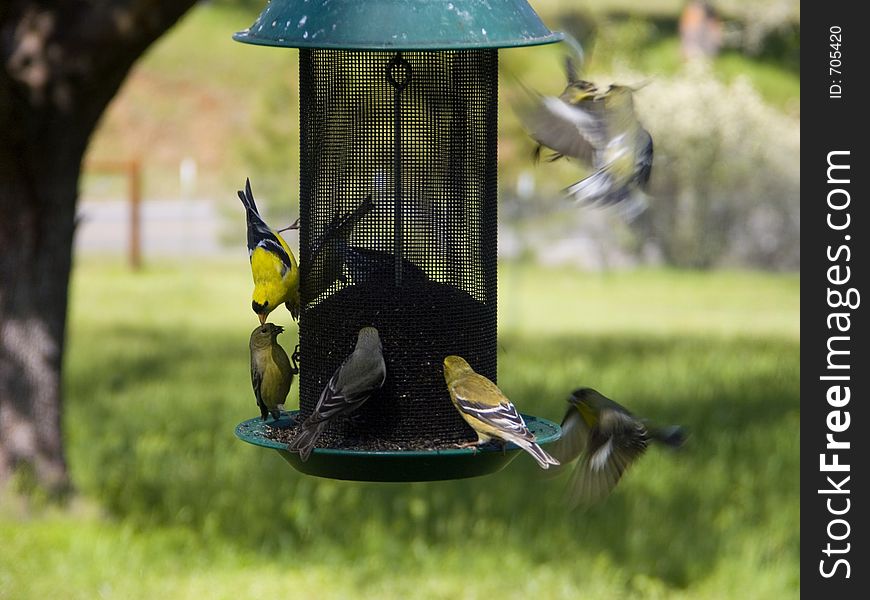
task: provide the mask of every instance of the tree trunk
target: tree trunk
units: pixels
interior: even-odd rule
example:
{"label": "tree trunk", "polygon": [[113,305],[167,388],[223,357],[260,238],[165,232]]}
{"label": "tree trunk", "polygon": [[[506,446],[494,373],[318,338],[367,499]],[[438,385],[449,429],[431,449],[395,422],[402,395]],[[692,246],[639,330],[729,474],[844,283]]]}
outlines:
{"label": "tree trunk", "polygon": [[30,468],[40,484],[55,493],[69,489],[69,478],[63,450],[62,421],[62,366],[72,245],[81,161],[96,123],[137,57],[191,6],[195,0],[107,0],[99,3],[88,0],[5,0],[0,7],[0,485],[18,468]]}
{"label": "tree trunk", "polygon": [[69,486],[63,451],[61,428],[62,395],[61,370],[78,170],[78,163],[68,160],[63,164],[47,165],[41,160],[7,150],[0,151],[0,173],[4,188],[0,196],[0,334],[0,481],[8,477],[16,467],[28,465],[39,481],[54,492],[61,492]]}

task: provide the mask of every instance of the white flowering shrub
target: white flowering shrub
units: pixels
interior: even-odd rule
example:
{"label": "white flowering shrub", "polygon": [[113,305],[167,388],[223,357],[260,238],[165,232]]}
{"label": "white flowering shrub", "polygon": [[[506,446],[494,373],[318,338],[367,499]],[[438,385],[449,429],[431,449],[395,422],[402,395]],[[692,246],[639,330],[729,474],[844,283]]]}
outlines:
{"label": "white flowering shrub", "polygon": [[719,0],[713,4],[725,14],[727,18],[740,20],[741,25],[739,39],[739,45],[749,52],[755,54],[761,52],[767,38],[777,32],[781,33],[796,23],[800,24],[800,0]]}
{"label": "white flowering shrub", "polygon": [[[644,242],[653,244],[668,264],[703,268],[725,265],[737,265],[784,269],[799,267],[800,209],[800,119],[788,116],[765,104],[747,80],[739,78],[729,84],[717,80],[703,64],[687,66],[682,73],[671,78],[657,78],[636,94],[636,111],[655,141],[655,159],[650,187],[651,199],[649,209],[633,222],[633,227]],[[631,82],[642,79],[628,75],[616,80]]]}

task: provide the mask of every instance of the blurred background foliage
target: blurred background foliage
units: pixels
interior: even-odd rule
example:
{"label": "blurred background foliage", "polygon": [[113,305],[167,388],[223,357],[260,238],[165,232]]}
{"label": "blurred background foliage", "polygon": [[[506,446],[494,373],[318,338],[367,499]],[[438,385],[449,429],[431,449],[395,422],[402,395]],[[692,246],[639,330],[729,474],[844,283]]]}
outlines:
{"label": "blurred background foliage", "polygon": [[[255,320],[248,310],[249,286],[237,190],[248,175],[273,222],[292,221],[297,211],[298,153],[297,53],[235,44],[229,35],[253,22],[262,0],[215,0],[200,4],[141,61],[104,117],[88,158],[139,156],[144,162],[146,199],[180,197],[179,162],[191,157],[199,167],[193,194],[220,205],[233,258],[150,261],[144,273],[129,273],[112,258],[78,257],[74,274],[66,370],[66,440],[72,475],[80,494],[68,507],[49,506],[23,472],[0,499],[0,598],[247,598],[251,597],[377,598],[787,598],[799,595],[799,288],[800,2],[724,0],[715,3],[723,26],[722,50],[707,61],[683,61],[678,32],[683,0],[532,1],[550,27],[574,32],[586,50],[585,76],[601,84],[650,82],[637,94],[638,113],[656,141],[650,209],[630,223],[614,212],[580,210],[562,200],[558,191],[584,174],[575,163],[531,164],[532,147],[511,109],[516,77],[544,93],[558,93],[564,85],[560,46],[501,51],[499,383],[519,406],[558,421],[571,388],[595,386],[640,413],[687,425],[692,435],[683,453],[650,452],[604,505],[584,513],[563,509],[560,480],[545,480],[522,456],[504,472],[483,479],[416,485],[359,484],[300,477],[275,454],[241,444],[230,433],[237,422],[256,414],[249,381],[247,339]],[[94,201],[119,195],[123,183],[86,174],[82,195]],[[291,326],[281,341],[291,347],[296,331]]]}
{"label": "blurred background foliage", "polygon": [[[577,163],[532,164],[532,145],[512,111],[511,100],[519,94],[517,79],[543,93],[558,94],[563,86],[564,44],[499,52],[502,71],[499,150],[502,256],[529,256],[548,262],[568,262],[592,269],[661,264],[699,268],[724,266],[787,270],[799,268],[799,151],[800,147],[799,2],[777,0],[753,3],[735,0],[715,4],[723,33],[720,51],[708,60],[684,61],[678,27],[683,0],[657,0],[641,4],[618,0],[596,0],[582,4],[544,0],[533,5],[551,27],[573,33],[585,50],[584,76],[603,85],[613,82],[645,85],[637,94],[638,111],[656,141],[650,209],[634,223],[607,211],[579,211],[561,197],[560,190],[585,174]],[[233,42],[228,33],[250,24],[259,2],[225,0],[203,4],[150,51],[109,110],[88,154],[92,157],[142,155],[146,170],[146,196],[157,198],[179,195],[178,164],[190,156],[199,166],[195,194],[214,199],[226,211],[228,240],[239,241],[235,191],[247,174],[273,219],[296,213],[298,178],[298,125],[297,52],[252,47]],[[89,197],[118,194],[118,186],[86,176],[84,190]],[[541,238],[553,242],[541,248]]]}

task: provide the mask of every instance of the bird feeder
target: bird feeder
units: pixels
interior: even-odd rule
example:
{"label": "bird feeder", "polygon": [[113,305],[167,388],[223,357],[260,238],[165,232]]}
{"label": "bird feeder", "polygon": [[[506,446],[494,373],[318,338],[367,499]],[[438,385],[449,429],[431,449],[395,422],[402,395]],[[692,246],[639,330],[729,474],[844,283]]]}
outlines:
{"label": "bird feeder", "polygon": [[[279,450],[292,466],[308,474],[335,478],[380,481],[437,480],[481,475],[498,470],[516,456],[516,449],[419,449],[420,439],[449,444],[477,439],[451,403],[441,367],[445,355],[462,355],[476,371],[495,381],[497,366],[497,146],[498,48],[540,45],[560,41],[562,36],[547,29],[525,0],[272,0],[251,27],[234,35],[235,40],[251,44],[299,49],[300,127],[300,249],[302,313],[299,320],[300,410],[289,415],[286,425],[311,413],[326,382],[352,349],[360,328],[373,325],[380,331],[388,374],[384,387],[349,420],[331,425],[334,437],[374,442],[411,450],[317,448],[306,463],[266,436],[266,425],[258,418],[240,424],[236,433],[245,441]],[[350,234],[323,250],[331,225],[346,215],[358,215]],[[542,444],[558,438],[559,427],[548,421],[526,415],[527,423]]]}

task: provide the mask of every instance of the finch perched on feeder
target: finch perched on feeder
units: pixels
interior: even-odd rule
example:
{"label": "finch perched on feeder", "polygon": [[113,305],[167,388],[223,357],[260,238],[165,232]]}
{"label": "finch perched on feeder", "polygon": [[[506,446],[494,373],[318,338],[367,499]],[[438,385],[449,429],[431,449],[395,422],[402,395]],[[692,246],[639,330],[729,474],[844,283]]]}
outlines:
{"label": "finch perched on feeder", "polygon": [[338,280],[345,280],[343,269],[348,256],[349,240],[354,227],[358,224],[361,219],[371,211],[374,205],[370,194],[357,208],[348,213],[336,215],[327,226],[319,239],[314,243],[311,254],[311,268],[304,264],[302,266],[305,278],[314,277],[311,286],[312,298],[316,298]]}
{"label": "finch perched on feeder", "polygon": [[252,300],[252,308],[263,325],[271,312],[283,302],[294,319],[298,319],[300,310],[299,285],[299,270],[295,257],[287,244],[278,232],[269,227],[260,216],[251,191],[250,180],[246,179],[245,192],[237,191],[246,210],[247,220],[247,243],[254,285]]}
{"label": "finch perched on feeder", "polygon": [[536,442],[535,436],[530,432],[523,419],[513,404],[492,381],[474,371],[464,359],[458,356],[446,356],[443,364],[445,380],[453,403],[464,419],[477,433],[479,440],[471,445],[479,445],[495,438],[503,442],[512,442],[531,455],[538,463],[542,469],[547,469],[552,465],[559,465],[558,461],[543,450]]}
{"label": "finch perched on feeder", "polygon": [[568,85],[559,97],[534,95],[531,104],[519,110],[520,116],[530,135],[539,145],[535,152],[536,157],[540,156],[542,147],[550,148],[555,154],[550,158],[555,161],[563,156],[579,160],[592,168],[595,172],[565,189],[567,194],[580,203],[595,205],[621,204],[636,213],[646,205],[644,192],[651,174],[653,158],[653,141],[648,131],[642,127],[635,114],[633,96],[636,89],[625,85],[611,85],[603,91],[594,84],[579,78],[573,62],[568,58],[566,65]]}
{"label": "finch perched on feeder", "polygon": [[386,377],[386,369],[381,342],[376,328],[364,327],[359,331],[355,349],[343,362],[330,379],[322,392],[313,412],[302,424],[299,431],[287,446],[289,451],[298,453],[303,461],[307,461],[319,437],[334,418],[353,413],[375,392],[382,387]]}
{"label": "finch perched on feeder", "polygon": [[277,343],[277,336],[284,331],[283,327],[268,322],[253,329],[250,338],[251,370],[252,384],[258,407],[261,411],[261,417],[265,421],[269,413],[276,421],[280,415],[280,408],[284,403],[290,389],[296,369],[292,367],[291,362],[283,348]]}
{"label": "finch perched on feeder", "polygon": [[686,439],[686,431],[679,426],[655,427],[631,414],[626,408],[590,388],[582,388],[574,391],[568,401],[570,405],[562,422],[562,436],[554,446],[553,454],[565,465],[582,455],[576,465],[569,481],[569,501],[572,506],[592,504],[604,499],[614,488],[627,468],[643,454],[652,440],[673,447],[680,447]]}

